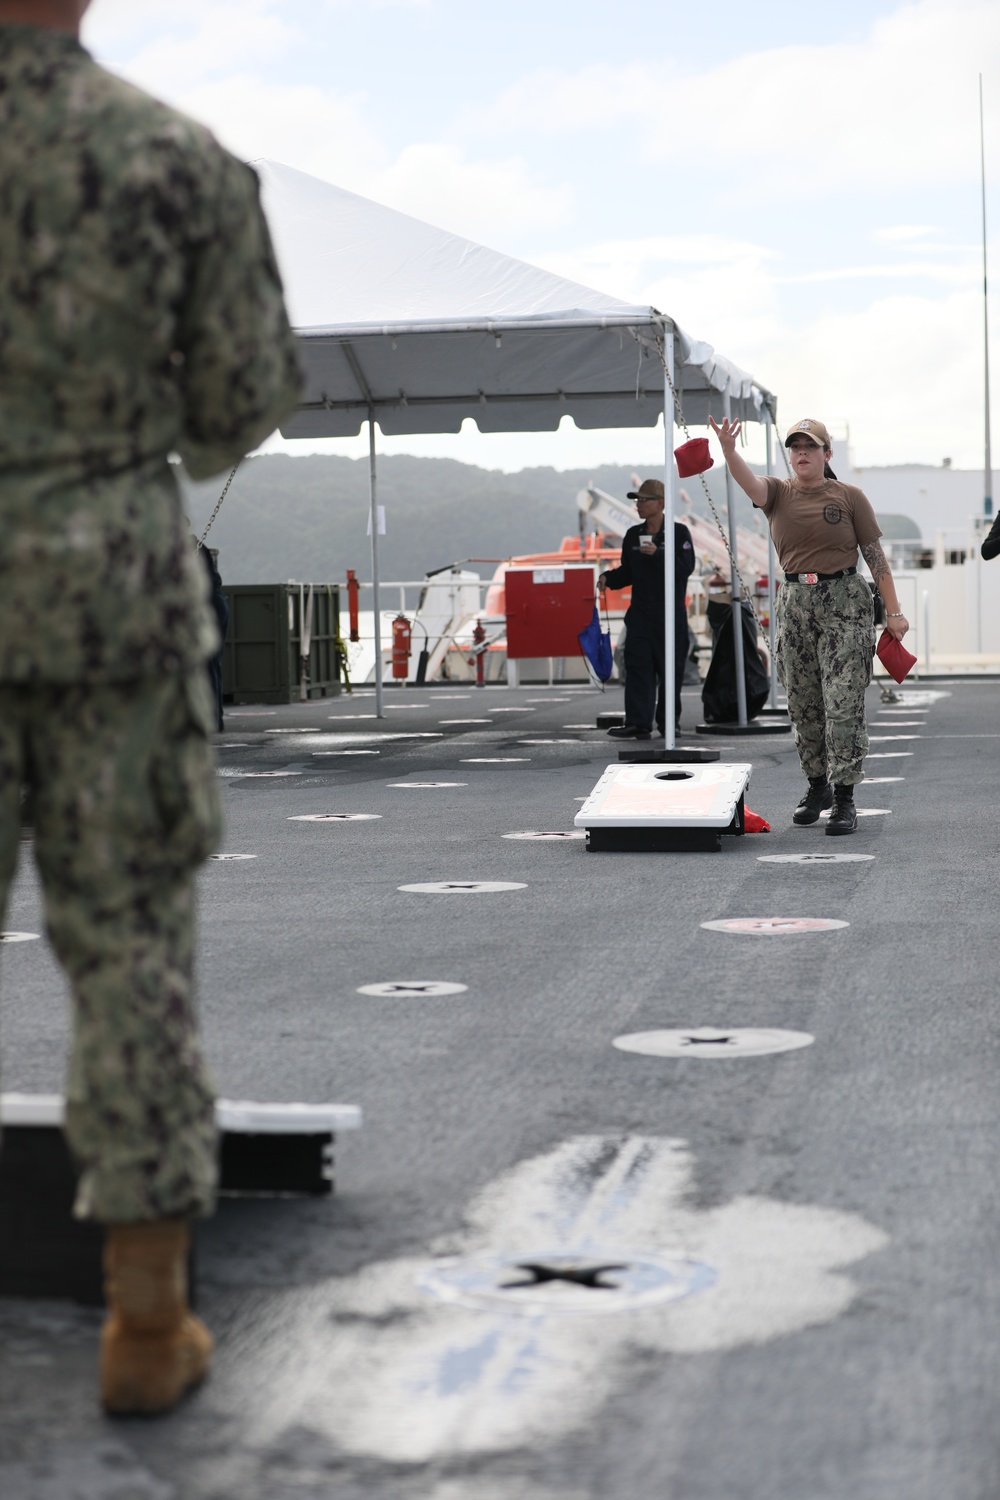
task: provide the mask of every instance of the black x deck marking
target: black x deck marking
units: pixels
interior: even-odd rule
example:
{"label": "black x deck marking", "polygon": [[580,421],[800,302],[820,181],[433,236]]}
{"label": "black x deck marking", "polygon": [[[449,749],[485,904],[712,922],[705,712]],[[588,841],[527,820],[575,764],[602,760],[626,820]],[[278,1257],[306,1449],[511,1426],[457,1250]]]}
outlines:
{"label": "black x deck marking", "polygon": [[562,1282],[598,1290],[619,1290],[618,1284],[606,1282],[600,1279],[608,1273],[626,1271],[628,1266],[620,1264],[608,1264],[589,1267],[583,1266],[554,1267],[539,1263],[517,1263],[517,1269],[527,1273],[527,1280],[503,1283],[500,1289],[511,1289],[544,1285],[555,1282]]}

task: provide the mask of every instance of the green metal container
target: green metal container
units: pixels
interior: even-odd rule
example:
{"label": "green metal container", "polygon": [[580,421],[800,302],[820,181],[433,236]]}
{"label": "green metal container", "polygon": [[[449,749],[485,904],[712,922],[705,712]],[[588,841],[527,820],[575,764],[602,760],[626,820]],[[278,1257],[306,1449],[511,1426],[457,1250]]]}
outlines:
{"label": "green metal container", "polygon": [[[286,583],[224,586],[231,616],[223,656],[223,696],[231,703],[283,703],[336,695],[341,691],[336,645],[339,634],[339,585]],[[303,617],[305,621],[308,650],[304,659],[301,646]]]}

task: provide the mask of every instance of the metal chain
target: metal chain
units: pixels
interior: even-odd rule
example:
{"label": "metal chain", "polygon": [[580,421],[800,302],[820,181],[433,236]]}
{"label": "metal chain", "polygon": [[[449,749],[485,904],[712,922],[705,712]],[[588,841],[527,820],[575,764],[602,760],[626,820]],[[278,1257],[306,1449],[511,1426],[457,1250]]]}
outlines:
{"label": "metal chain", "polygon": [[[699,476],[706,499],[717,526],[741,589],[741,597],[746,600],[759,631],[763,634],[763,626],[754,606],[753,597],[743,578],[735,555],[730,545],[727,532],[716,509],[703,471]],[[664,372],[672,394],[677,422],[683,430],[687,439],[690,440],[691,434],[685,419],[679,396],[666,362],[662,345],[658,342],[657,347]]]}
{"label": "metal chain", "polygon": [[196,550],[199,550],[204,547],[205,540],[219,512],[242,461],[241,457],[234,466],[202,535],[198,540]]}
{"label": "metal chain", "polygon": [[[786,447],[779,443],[781,453],[788,478],[791,479],[792,475]],[[765,402],[765,405],[771,417],[773,427],[777,434],[777,429],[776,414],[772,406]]]}

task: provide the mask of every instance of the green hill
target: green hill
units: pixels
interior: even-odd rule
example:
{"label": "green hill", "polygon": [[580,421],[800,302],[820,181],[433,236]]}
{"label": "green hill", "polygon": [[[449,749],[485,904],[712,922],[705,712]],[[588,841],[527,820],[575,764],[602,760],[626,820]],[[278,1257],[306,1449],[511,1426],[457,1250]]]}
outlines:
{"label": "green hill", "polygon": [[[537,467],[509,475],[452,460],[399,455],[379,458],[378,502],[386,508],[387,533],[380,541],[380,572],[384,580],[421,578],[429,571],[469,558],[488,559],[557,548],[562,538],[577,532],[576,492],[591,483],[621,498],[633,487],[634,467],[612,466],[565,471]],[[370,543],[368,537],[368,460],[337,457],[269,455],[246,460],[240,468],[208,539],[220,552],[220,570],[229,584],[291,580],[337,581],[350,566],[363,578],[370,578]],[[182,477],[192,529],[200,535],[221,492],[224,479],[197,485]],[[722,474],[718,467],[708,475],[720,514],[724,506]],[[739,522],[746,524],[752,512],[748,501],[737,491]],[[685,482],[699,512],[705,513],[697,480]]]}

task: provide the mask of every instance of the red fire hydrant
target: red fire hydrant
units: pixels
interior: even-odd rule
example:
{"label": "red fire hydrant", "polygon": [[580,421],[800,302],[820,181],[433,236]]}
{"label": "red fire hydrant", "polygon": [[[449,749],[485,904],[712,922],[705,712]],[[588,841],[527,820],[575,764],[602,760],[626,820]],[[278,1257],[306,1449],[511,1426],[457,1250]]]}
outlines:
{"label": "red fire hydrant", "polygon": [[394,679],[405,680],[409,674],[409,661],[411,646],[411,621],[401,612],[392,621],[392,675]]}
{"label": "red fire hydrant", "polygon": [[477,620],[472,637],[474,647],[481,648],[474,651],[474,656],[468,659],[470,665],[475,661],[476,671],[476,686],[481,687],[485,685],[485,649],[483,645],[486,639],[486,631],[481,620]]}
{"label": "red fire hydrant", "polygon": [[358,642],[360,638],[359,633],[359,586],[355,571],[347,568],[347,587],[350,625],[349,638],[351,642]]}

